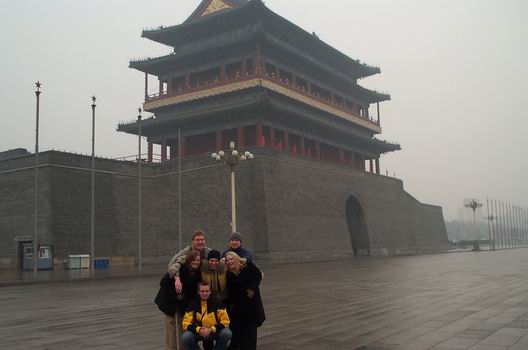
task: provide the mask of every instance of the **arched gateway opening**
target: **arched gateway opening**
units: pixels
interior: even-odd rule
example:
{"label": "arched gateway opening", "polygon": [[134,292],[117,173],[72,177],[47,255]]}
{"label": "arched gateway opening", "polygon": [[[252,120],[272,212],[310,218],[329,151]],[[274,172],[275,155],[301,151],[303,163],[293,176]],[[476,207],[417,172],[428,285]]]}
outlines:
{"label": "arched gateway opening", "polygon": [[351,195],[348,199],[346,205],[346,215],[349,233],[350,234],[353,251],[355,256],[360,255],[370,255],[370,242],[367,230],[365,215],[360,203],[356,197]]}

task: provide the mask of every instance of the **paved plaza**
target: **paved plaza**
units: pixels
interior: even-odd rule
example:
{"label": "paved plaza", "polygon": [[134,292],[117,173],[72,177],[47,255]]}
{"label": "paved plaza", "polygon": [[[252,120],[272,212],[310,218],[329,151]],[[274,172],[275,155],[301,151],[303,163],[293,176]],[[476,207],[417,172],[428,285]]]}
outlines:
{"label": "paved plaza", "polygon": [[[528,349],[528,249],[506,251],[473,253],[469,252],[392,258],[360,258],[341,261],[263,266],[265,273],[262,289],[268,320],[259,330],[259,350],[357,349],[370,350],[403,349],[470,349],[477,350]],[[0,349],[163,349],[163,319],[153,302],[162,268],[158,275],[156,271],[122,278],[90,279],[49,283],[4,285],[0,287]]]}

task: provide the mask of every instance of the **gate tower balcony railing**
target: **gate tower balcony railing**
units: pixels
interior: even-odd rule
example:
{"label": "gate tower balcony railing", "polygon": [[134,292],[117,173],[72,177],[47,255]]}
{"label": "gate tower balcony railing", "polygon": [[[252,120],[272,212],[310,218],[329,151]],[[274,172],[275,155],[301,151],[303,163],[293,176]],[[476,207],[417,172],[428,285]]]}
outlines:
{"label": "gate tower balcony railing", "polygon": [[[144,109],[148,111],[159,107],[188,101],[185,99],[178,99],[173,102],[163,103],[166,100],[176,97],[190,96],[188,100],[192,100],[200,98],[198,93],[206,92],[210,90],[217,89],[238,83],[248,82],[257,79],[261,79],[280,87],[284,88],[313,101],[332,108],[344,113],[350,117],[344,117],[354,122],[358,121],[367,122],[371,129],[381,132],[379,120],[374,120],[367,116],[363,116],[348,108],[342,103],[336,103],[330,99],[321,97],[314,93],[310,94],[306,89],[296,86],[290,81],[281,79],[272,74],[264,74],[260,72],[250,73],[243,76],[238,74],[234,77],[227,78],[224,80],[216,79],[212,82],[207,82],[203,84],[198,84],[192,87],[186,88],[182,86],[173,91],[166,91],[161,94],[158,93],[149,95],[145,102]],[[259,85],[264,86],[264,84],[258,84],[251,86],[246,86],[242,85],[234,90],[240,90]],[[218,93],[213,93],[210,95],[215,95],[221,93],[220,89]]]}

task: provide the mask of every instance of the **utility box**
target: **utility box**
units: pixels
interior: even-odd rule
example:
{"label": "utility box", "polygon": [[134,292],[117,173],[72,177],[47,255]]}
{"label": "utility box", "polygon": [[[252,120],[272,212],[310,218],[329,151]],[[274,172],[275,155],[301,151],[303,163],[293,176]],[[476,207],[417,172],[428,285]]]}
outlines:
{"label": "utility box", "polygon": [[67,266],[68,269],[89,269],[90,267],[90,255],[68,255]]}

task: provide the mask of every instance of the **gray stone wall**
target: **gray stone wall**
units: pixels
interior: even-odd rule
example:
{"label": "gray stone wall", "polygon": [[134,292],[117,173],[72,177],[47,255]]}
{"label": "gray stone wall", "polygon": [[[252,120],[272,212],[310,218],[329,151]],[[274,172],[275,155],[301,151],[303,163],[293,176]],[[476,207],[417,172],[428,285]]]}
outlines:
{"label": "gray stone wall", "polygon": [[365,214],[373,255],[410,254],[447,249],[447,238],[441,208],[421,204],[404,191],[402,182],[396,179],[354,170],[337,164],[294,157],[280,153],[272,153],[261,156],[265,174],[266,210],[268,217],[268,226],[269,254],[283,257],[291,251],[293,255],[316,256],[325,255],[331,257],[351,254],[352,247],[346,219],[346,203],[349,196],[354,195],[362,205]]}
{"label": "gray stone wall", "polygon": [[[364,209],[373,255],[412,254],[447,249],[447,238],[441,208],[422,204],[405,192],[401,180],[371,174],[337,164],[295,157],[283,153],[257,148],[255,160],[241,164],[237,170],[237,229],[244,234],[244,245],[252,250],[262,259],[321,259],[350,256],[352,251],[345,210],[346,202],[350,195],[355,195]],[[44,244],[54,244],[57,264],[70,254],[90,254],[91,157],[58,152],[45,152],[40,155],[39,184],[39,241]],[[133,263],[138,251],[138,189],[137,164],[98,158],[96,164],[95,257],[110,257],[114,263]],[[193,230],[200,228],[206,232],[208,246],[221,250],[225,247],[230,231],[230,193],[228,168],[206,156],[182,160],[182,246],[188,245]],[[145,263],[166,262],[179,249],[178,234],[179,221],[178,202],[178,162],[143,165],[143,203],[142,250]],[[17,262],[17,237],[33,236],[33,155],[0,162],[0,264],[12,268]]]}
{"label": "gray stone wall", "polygon": [[[18,262],[19,246],[20,242],[32,240],[34,233],[34,182],[35,178],[33,157],[26,157],[0,162],[0,266],[5,265],[11,267],[16,267]],[[49,183],[50,175],[49,168],[40,168],[38,179],[38,212],[37,233],[40,241],[44,244],[48,244],[52,239],[50,233],[52,214],[51,216],[50,187]],[[26,168],[21,171],[11,171],[12,168]],[[11,169],[6,163],[10,163],[14,165]]]}

